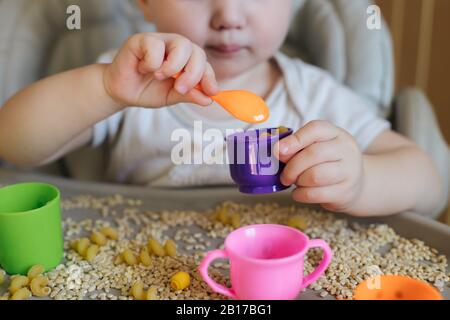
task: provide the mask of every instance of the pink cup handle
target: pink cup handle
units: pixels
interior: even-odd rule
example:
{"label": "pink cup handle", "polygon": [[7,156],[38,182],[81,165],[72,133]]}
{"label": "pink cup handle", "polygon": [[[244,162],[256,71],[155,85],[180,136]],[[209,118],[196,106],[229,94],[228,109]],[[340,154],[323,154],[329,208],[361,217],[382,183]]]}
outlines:
{"label": "pink cup handle", "polygon": [[208,270],[209,265],[216,259],[224,259],[228,258],[227,253],[223,250],[215,250],[208,252],[206,256],[202,261],[199,267],[200,274],[204,280],[215,292],[232,298],[237,300],[237,298],[233,290],[226,287],[217,283],[209,277]]}
{"label": "pink cup handle", "polygon": [[318,267],[311,273],[307,276],[303,278],[302,289],[307,287],[319,278],[322,274],[327,268],[331,261],[333,254],[331,249],[325,241],[318,239],[314,240],[310,240],[308,244],[308,250],[312,248],[319,248],[323,249],[323,258]]}

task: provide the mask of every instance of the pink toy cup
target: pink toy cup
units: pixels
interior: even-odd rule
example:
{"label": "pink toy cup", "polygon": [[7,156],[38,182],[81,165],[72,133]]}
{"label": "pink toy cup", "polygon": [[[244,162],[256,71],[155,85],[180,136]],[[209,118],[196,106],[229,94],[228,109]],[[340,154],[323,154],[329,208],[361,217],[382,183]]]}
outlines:
{"label": "pink toy cup", "polygon": [[[259,225],[247,226],[234,231],[225,239],[225,250],[215,250],[208,253],[199,266],[199,272],[207,284],[216,292],[235,299],[246,300],[291,300],[296,298],[301,290],[305,288],[318,279],[328,266],[332,258],[332,251],[326,242],[322,240],[311,240],[304,234],[296,229],[287,226],[266,224],[268,225]],[[208,274],[208,267],[215,259],[230,259],[230,275],[232,288],[227,288],[213,281]],[[323,248],[324,256],[318,267],[310,275],[304,276],[304,261],[306,253],[311,248]]]}

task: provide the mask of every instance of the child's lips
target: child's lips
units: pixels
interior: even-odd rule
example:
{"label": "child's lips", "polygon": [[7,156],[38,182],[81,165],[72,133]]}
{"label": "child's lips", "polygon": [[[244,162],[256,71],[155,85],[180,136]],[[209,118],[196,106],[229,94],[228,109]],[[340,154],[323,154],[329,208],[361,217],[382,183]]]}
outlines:
{"label": "child's lips", "polygon": [[224,56],[231,56],[235,55],[239,53],[245,49],[243,46],[237,45],[219,45],[217,46],[209,46],[208,49],[217,54]]}

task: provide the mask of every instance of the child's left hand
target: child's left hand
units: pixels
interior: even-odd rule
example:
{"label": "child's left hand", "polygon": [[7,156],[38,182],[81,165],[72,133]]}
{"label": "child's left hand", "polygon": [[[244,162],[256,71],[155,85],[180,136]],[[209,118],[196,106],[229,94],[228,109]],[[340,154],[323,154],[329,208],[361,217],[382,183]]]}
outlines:
{"label": "child's left hand", "polygon": [[312,121],[292,135],[280,141],[275,150],[281,161],[287,163],[281,177],[281,182],[288,186],[295,184],[298,188],[293,191],[293,199],[299,202],[318,204],[329,210],[343,212],[350,209],[361,193],[364,178],[363,157],[355,140],[348,132],[325,121]]}

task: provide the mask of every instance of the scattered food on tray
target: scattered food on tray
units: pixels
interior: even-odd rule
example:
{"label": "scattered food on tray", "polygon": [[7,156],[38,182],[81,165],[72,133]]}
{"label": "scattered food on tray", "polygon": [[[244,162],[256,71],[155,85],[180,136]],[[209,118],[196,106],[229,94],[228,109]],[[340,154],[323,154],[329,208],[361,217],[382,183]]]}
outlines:
{"label": "scattered food on tray", "polygon": [[[84,219],[67,218],[63,222],[65,237],[65,262],[45,276],[36,268],[30,271],[37,280],[34,286],[53,299],[147,300],[162,299],[227,299],[220,295],[213,293],[199,275],[197,266],[207,251],[223,247],[223,241],[230,232],[241,226],[253,224],[271,223],[288,225],[301,230],[311,238],[320,238],[328,242],[334,252],[333,260],[324,275],[309,287],[323,298],[331,295],[339,299],[351,299],[358,284],[375,275],[392,274],[408,276],[425,281],[442,291],[449,282],[450,276],[447,272],[447,259],[435,249],[428,246],[420,240],[403,238],[387,225],[383,224],[362,225],[319,210],[298,206],[284,206],[274,203],[248,205],[226,202],[203,212],[190,211],[150,211],[145,209],[141,200],[127,199],[120,195],[97,197],[87,195],[64,199],[62,206],[64,211],[97,211],[100,216]],[[29,298],[33,291],[28,277],[22,278],[8,277],[0,270],[0,284],[4,280],[14,288],[13,292],[0,295],[0,299]],[[229,264],[220,260],[212,264],[210,274],[215,281],[229,286],[228,272]],[[322,257],[322,251],[314,249],[309,252],[305,262],[305,273],[311,272]]]}

